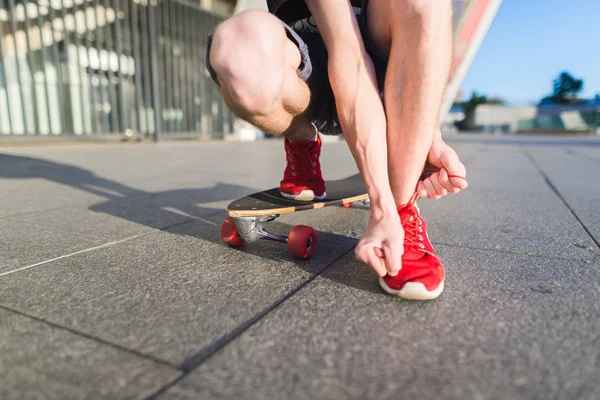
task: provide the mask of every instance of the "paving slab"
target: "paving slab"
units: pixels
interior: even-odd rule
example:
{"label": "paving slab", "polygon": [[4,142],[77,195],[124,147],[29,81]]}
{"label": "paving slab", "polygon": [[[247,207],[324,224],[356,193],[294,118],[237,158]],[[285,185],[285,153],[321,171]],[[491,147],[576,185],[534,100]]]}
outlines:
{"label": "paving slab", "polygon": [[225,184],[218,184],[203,188],[172,190],[147,193],[143,196],[138,196],[109,199],[87,206],[72,206],[51,210],[6,217],[4,221],[11,221],[91,235],[104,237],[113,240],[118,240],[156,229],[162,229],[221,211],[232,198],[240,197],[256,190],[245,186]]}
{"label": "paving slab", "polygon": [[106,199],[99,195],[79,190],[73,190],[73,188],[40,178],[23,180],[23,179],[12,180],[0,177],[0,218],[62,208],[83,203],[92,204]]}
{"label": "paving slab", "polygon": [[600,394],[600,331],[596,328],[600,315],[600,266],[492,252],[437,246],[447,270],[447,289],[439,299],[431,302],[408,302],[383,294],[373,273],[348,255],[206,362],[161,395],[159,399],[225,399],[234,398],[257,399],[389,399],[408,398],[431,399],[596,399]]}
{"label": "paving slab", "polygon": [[600,147],[593,147],[589,146],[591,147],[581,147],[571,148],[570,147],[569,152],[573,154],[581,155],[598,163],[600,163]]}
{"label": "paving slab", "polygon": [[522,193],[541,193],[550,194],[551,190],[536,167],[527,156],[523,150],[515,146],[480,146],[477,152],[463,161],[467,169],[467,179],[469,183],[469,189],[504,191],[511,193],[517,192]]}
{"label": "paving slab", "polygon": [[[595,238],[596,242],[600,243],[600,227],[598,223],[600,219],[600,175],[600,164],[594,159],[577,154],[584,148],[570,149],[553,149],[549,150],[536,147],[528,150],[531,157],[547,177],[556,190]],[[595,154],[600,157],[600,146],[596,147],[585,148],[588,154]]]}
{"label": "paving slab", "polygon": [[69,254],[104,244],[111,241],[103,237],[81,234],[63,230],[20,223],[12,221],[0,220],[0,274]]}
{"label": "paving slab", "polygon": [[589,261],[600,261],[600,249],[596,248],[592,239],[559,198],[551,191],[535,193],[530,192],[487,190],[479,190],[475,187],[471,187],[455,196],[448,196],[442,201],[421,200],[419,204],[423,215],[429,227],[428,232],[430,238],[433,242],[474,248],[498,250],[532,255],[556,257]]}
{"label": "paving slab", "polygon": [[151,393],[177,378],[181,372],[173,367],[150,360],[99,342],[4,309],[0,309],[0,321],[2,321],[0,332],[0,396],[3,400],[42,399],[66,400],[71,399],[134,399]]}
{"label": "paving slab", "polygon": [[[28,179],[35,177],[52,181],[74,181],[90,190],[97,189],[103,198],[110,192],[130,197],[134,194],[172,190],[204,188],[220,183],[236,184],[261,189],[278,186],[285,164],[285,155],[282,139],[254,142],[188,142],[164,143],[157,145],[137,145],[60,146],[43,148],[0,148],[0,165],[7,165],[6,172],[0,172],[0,177]],[[326,179],[338,179],[354,174],[356,168],[346,143],[324,143],[321,160]]]}
{"label": "paving slab", "polygon": [[[278,185],[285,163],[282,140],[250,143],[170,143],[158,145],[139,145],[60,146],[45,148],[2,148],[0,152],[0,217],[18,216],[60,210],[58,214],[72,212],[73,208],[88,208],[153,228],[160,228],[171,225],[172,217],[165,208],[188,206],[194,204],[219,202],[219,210],[231,200],[251,193]],[[338,179],[354,174],[356,169],[346,143],[324,144],[322,161],[326,179]],[[88,233],[87,226],[99,222],[99,234],[114,237],[115,232],[96,216],[75,215],[79,226],[78,232]],[[57,213],[42,217],[35,215],[22,220],[28,223],[46,218],[51,226],[59,222],[54,217]],[[125,231],[139,232],[136,226],[114,223]],[[158,218],[151,218],[155,211]],[[146,209],[150,215],[144,215]]]}
{"label": "paving slab", "polygon": [[[600,185],[596,184],[600,168],[600,164],[588,158],[583,157],[566,149],[557,148],[549,149],[539,147],[527,148],[527,152],[530,157],[562,194],[569,200],[581,199],[583,201],[600,199]],[[600,146],[594,150],[600,154]]]}
{"label": "paving slab", "polygon": [[272,225],[271,230],[277,233],[286,233],[296,221],[313,226],[319,231],[319,255],[308,261],[297,261],[290,258],[283,244],[266,241],[251,243],[241,250],[228,247],[221,242],[219,229],[224,213],[156,233],[152,233],[105,248],[80,254],[0,278],[3,289],[0,293],[0,303],[27,313],[138,351],[180,365],[194,364],[211,345],[288,294],[305,281],[355,246],[357,238],[368,218],[368,211],[329,207],[301,215],[297,214]]}

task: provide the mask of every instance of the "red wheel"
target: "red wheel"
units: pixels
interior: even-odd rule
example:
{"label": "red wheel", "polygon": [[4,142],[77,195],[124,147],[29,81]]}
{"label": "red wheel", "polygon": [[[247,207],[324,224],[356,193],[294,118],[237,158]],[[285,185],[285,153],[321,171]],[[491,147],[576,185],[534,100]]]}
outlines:
{"label": "red wheel", "polygon": [[223,222],[221,226],[220,232],[221,236],[225,243],[231,246],[235,246],[236,247],[241,246],[246,242],[240,237],[232,217],[227,217]]}
{"label": "red wheel", "polygon": [[352,207],[352,203],[342,203],[342,206],[346,208],[348,208]]}
{"label": "red wheel", "polygon": [[298,225],[292,229],[288,237],[288,250],[291,255],[299,259],[309,259],[315,252],[318,242],[316,233],[312,227],[302,225]]}

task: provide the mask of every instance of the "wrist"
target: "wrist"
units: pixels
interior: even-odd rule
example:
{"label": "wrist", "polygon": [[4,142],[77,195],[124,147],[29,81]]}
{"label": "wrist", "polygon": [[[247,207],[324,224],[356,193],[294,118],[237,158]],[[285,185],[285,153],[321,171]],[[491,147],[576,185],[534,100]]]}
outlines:
{"label": "wrist", "polygon": [[370,196],[371,218],[378,219],[382,219],[389,215],[397,214],[397,208],[393,196],[390,191],[389,196]]}

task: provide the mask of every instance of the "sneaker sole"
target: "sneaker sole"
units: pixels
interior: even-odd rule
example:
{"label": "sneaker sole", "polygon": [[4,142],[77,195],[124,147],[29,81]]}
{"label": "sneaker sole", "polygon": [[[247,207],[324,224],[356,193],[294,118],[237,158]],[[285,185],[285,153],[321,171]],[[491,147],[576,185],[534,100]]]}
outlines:
{"label": "sneaker sole", "polygon": [[301,201],[305,201],[324,200],[326,197],[326,193],[324,193],[320,196],[315,196],[313,191],[311,190],[303,190],[298,194],[294,195],[287,193],[281,192],[280,190],[280,193],[284,198],[294,200]]}
{"label": "sneaker sole", "polygon": [[397,296],[409,300],[433,300],[440,296],[444,289],[444,282],[442,281],[437,288],[429,292],[421,282],[407,282],[402,289],[398,290],[393,289],[388,286],[383,278],[379,277],[379,282],[384,291],[391,295]]}

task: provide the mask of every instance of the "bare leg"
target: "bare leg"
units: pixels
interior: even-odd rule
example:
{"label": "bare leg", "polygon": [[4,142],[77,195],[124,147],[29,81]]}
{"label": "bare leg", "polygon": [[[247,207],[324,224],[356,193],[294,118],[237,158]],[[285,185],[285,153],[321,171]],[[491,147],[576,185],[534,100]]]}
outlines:
{"label": "bare leg", "polygon": [[265,11],[248,11],[239,14],[223,22],[216,30],[211,51],[210,63],[217,74],[223,99],[235,114],[266,132],[277,135],[283,135],[292,140],[306,140],[314,137],[315,129],[302,114],[306,109],[310,100],[310,90],[304,81],[297,76],[297,69],[301,61],[300,53],[296,45],[287,38],[285,30],[277,18]]}
{"label": "bare leg", "polygon": [[451,4],[449,0],[370,0],[368,12],[370,29],[374,39],[381,51],[389,53],[389,62],[385,81],[384,94],[387,123],[390,184],[397,204],[406,204],[414,193],[434,138],[434,134],[439,118],[440,107],[448,76],[451,53],[452,28],[451,23]]}

